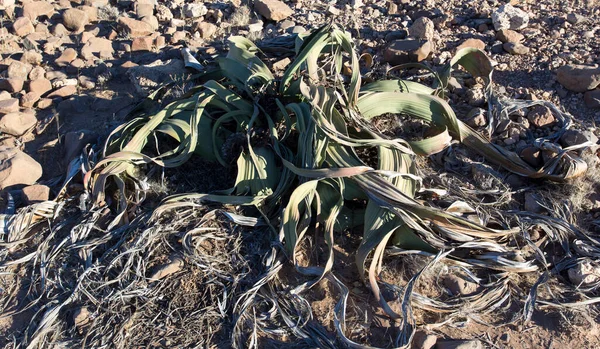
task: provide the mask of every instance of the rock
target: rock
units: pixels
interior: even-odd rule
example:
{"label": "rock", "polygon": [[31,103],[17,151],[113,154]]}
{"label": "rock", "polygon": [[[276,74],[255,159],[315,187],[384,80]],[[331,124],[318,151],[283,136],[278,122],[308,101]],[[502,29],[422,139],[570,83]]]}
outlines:
{"label": "rock", "polygon": [[0,79],[0,90],[8,91],[8,92],[12,93],[16,93],[20,92],[23,88],[24,80],[22,79],[10,78],[8,79]]}
{"label": "rock", "polygon": [[261,15],[270,20],[276,21],[280,21],[292,15],[294,12],[290,7],[283,2],[278,0],[256,0],[254,4],[254,9]]}
{"label": "rock", "polygon": [[152,28],[155,31],[159,29],[159,23],[156,17],[151,15],[152,16],[148,16],[141,18],[142,22],[148,23]]}
{"label": "rock", "polygon": [[78,308],[73,311],[73,318],[72,316],[73,323],[76,327],[80,329],[88,325],[90,322],[91,315],[89,310],[88,307],[83,306]]}
{"label": "rock", "polygon": [[52,32],[54,36],[59,37],[63,37],[68,36],[70,35],[70,31],[61,23],[57,23],[53,28]]}
{"label": "rock", "polygon": [[175,273],[181,270],[184,265],[184,261],[180,258],[175,257],[171,257],[169,262],[165,264],[157,266],[154,268],[152,273],[149,278],[152,281],[157,281]]}
{"label": "rock", "polygon": [[529,20],[528,14],[524,11],[514,7],[510,4],[501,5],[497,10],[492,13],[492,21],[494,25],[495,30],[498,31],[502,29],[506,29],[519,30],[527,27]]}
{"label": "rock", "polygon": [[431,45],[429,41],[407,39],[405,40],[395,40],[387,47],[384,53],[384,60],[393,65],[397,65],[412,62],[419,62],[425,60],[431,52]]}
{"label": "rock", "polygon": [[21,107],[26,108],[33,108],[36,102],[40,99],[40,95],[34,92],[28,92],[22,96],[20,102]]}
{"label": "rock", "polygon": [[22,37],[24,37],[34,32],[36,30],[35,29],[31,21],[28,17],[19,17],[13,24],[13,29],[16,35]]}
{"label": "rock", "polygon": [[471,89],[469,89],[466,93],[467,98],[469,105],[478,107],[483,106],[486,102],[486,97],[484,88],[480,85],[476,85]]}
{"label": "rock", "polygon": [[468,296],[473,294],[477,291],[478,287],[477,283],[472,282],[455,275],[449,274],[444,277],[443,282],[444,286],[450,291],[452,295]]}
{"label": "rock", "polygon": [[146,37],[139,37],[135,38],[132,42],[131,49],[132,52],[141,51],[151,51],[153,47],[154,38],[148,36]]}
{"label": "rock", "polygon": [[409,29],[409,34],[413,37],[418,39],[422,39],[430,41],[434,39],[433,38],[435,33],[434,24],[429,18],[425,17],[421,17],[414,21],[414,22]]}
{"label": "rock", "polygon": [[596,89],[598,90],[589,91],[585,92],[584,96],[584,100],[585,104],[588,108],[600,108],[600,89]]}
{"label": "rock", "polygon": [[185,18],[196,18],[201,17],[207,14],[208,10],[204,4],[202,3],[187,3],[183,5],[182,12]]}
{"label": "rock", "polygon": [[430,334],[426,334],[425,332],[421,331],[417,331],[414,335],[412,343],[412,348],[417,349],[430,349],[434,347],[436,343],[437,339],[438,338],[434,335]]}
{"label": "rock", "polygon": [[40,109],[46,109],[53,105],[53,100],[49,98],[41,98],[37,103],[36,107]]}
{"label": "rock", "polygon": [[6,91],[0,91],[0,101],[2,101],[12,98],[10,93]]}
{"label": "rock", "polygon": [[20,136],[37,124],[37,120],[34,114],[29,113],[13,112],[0,117],[0,132],[8,134],[14,136]]}
{"label": "rock", "polygon": [[32,69],[33,68],[29,65],[18,61],[13,61],[9,66],[7,72],[8,79],[9,78],[13,78],[17,79],[26,80],[29,73]]}
{"label": "rock", "polygon": [[44,78],[39,79],[35,80],[29,82],[29,92],[33,92],[39,95],[39,96],[43,96],[46,93],[52,89],[52,85],[50,81]]}
{"label": "rock", "polygon": [[263,24],[264,24],[262,20],[256,20],[249,24],[248,23],[248,28],[249,32],[253,33],[260,32],[263,30]]}
{"label": "rock", "polygon": [[543,161],[542,157],[541,152],[537,147],[527,147],[522,150],[520,154],[521,158],[526,162],[533,167],[537,169],[543,165]]}
{"label": "rock", "polygon": [[87,15],[89,22],[94,22],[98,21],[98,10],[96,7],[88,6],[81,6],[77,8],[79,9],[87,14]]}
{"label": "rock", "polygon": [[463,43],[457,47],[457,51],[458,51],[464,48],[476,48],[480,50],[485,50],[486,45],[482,40],[478,39],[471,38],[466,40]]}
{"label": "rock", "polygon": [[85,44],[81,50],[81,54],[85,59],[89,59],[93,58],[93,54],[97,53],[103,56],[107,55],[111,55],[115,52],[112,45],[112,41],[104,38],[99,37],[95,37],[89,39],[87,43]]}
{"label": "rock", "polygon": [[524,55],[528,53],[529,53],[530,49],[522,44],[519,43],[507,42],[503,44],[503,46],[504,50],[514,55]]}
{"label": "rock", "polygon": [[574,13],[569,13],[566,18],[567,22],[568,22],[573,25],[581,24],[587,22],[587,18],[581,15]]}
{"label": "rock", "polygon": [[0,114],[7,114],[17,112],[19,111],[19,100],[15,98],[12,98],[0,101]]}
{"label": "rock", "polygon": [[521,43],[524,39],[524,35],[521,34],[513,30],[509,29],[500,29],[496,34],[496,38],[504,43],[510,42],[513,43]]}
{"label": "rock", "polygon": [[464,122],[471,127],[476,129],[487,125],[487,121],[483,110],[478,108],[480,112],[474,113],[475,114],[471,116],[470,117],[471,113],[469,113],[468,119]]}
{"label": "rock", "polygon": [[20,60],[23,63],[30,65],[37,65],[41,64],[43,58],[41,53],[37,52],[33,50],[29,50],[24,52]]}
{"label": "rock", "polygon": [[64,152],[63,150],[65,164],[71,163],[69,162],[79,155],[87,144],[94,143],[98,137],[97,134],[89,130],[83,130],[79,131],[70,132],[66,133],[64,137]]}
{"label": "rock", "polygon": [[117,20],[119,25],[126,34],[133,38],[142,36],[146,36],[151,35],[154,31],[151,25],[145,22],[136,20],[126,17],[121,17]]}
{"label": "rock", "polygon": [[134,6],[134,9],[138,18],[142,18],[148,16],[153,16],[154,14],[154,4],[152,3],[144,3],[136,2]]}
{"label": "rock", "polygon": [[390,42],[395,40],[404,39],[408,36],[408,32],[405,30],[395,30],[397,31],[392,31],[385,35],[384,39],[386,42]]}
{"label": "rock", "polygon": [[139,93],[146,95],[152,90],[161,84],[172,81],[172,79],[185,73],[185,69],[183,61],[178,59],[174,59],[165,62],[158,60],[150,64],[146,65],[132,67],[128,69],[127,73],[130,79]]}
{"label": "rock", "polygon": [[176,44],[180,42],[185,40],[186,36],[186,32],[182,31],[178,31],[172,34],[170,41],[172,44]]}
{"label": "rock", "polygon": [[197,24],[196,29],[200,34],[200,36],[204,39],[209,39],[213,37],[217,31],[217,26],[214,24],[207,22],[201,22]]}
{"label": "rock", "polygon": [[45,73],[46,75],[45,69],[41,67],[34,67],[28,76],[29,78],[29,80],[34,80],[42,78],[45,78]]}
{"label": "rock", "polygon": [[0,148],[0,190],[17,185],[33,185],[42,176],[42,169],[41,165],[28,155],[16,148]]}
{"label": "rock", "polygon": [[550,109],[542,105],[536,105],[531,109],[527,115],[527,118],[530,123],[539,128],[549,125],[555,122],[555,118]]}
{"label": "rock", "polygon": [[72,8],[66,10],[63,14],[63,23],[65,27],[76,32],[83,32],[84,28],[89,22],[89,18],[86,12],[79,9]]}
{"label": "rock", "polygon": [[76,59],[78,54],[76,50],[72,48],[66,48],[62,53],[60,57],[55,60],[55,62],[58,66],[62,67],[66,66]]}
{"label": "rock", "polygon": [[60,88],[54,91],[47,96],[49,98],[57,98],[55,97],[65,98],[69,97],[77,93],[77,87],[72,85],[68,85]]}
{"label": "rock", "polygon": [[590,131],[567,130],[560,138],[560,142],[563,147],[568,147],[585,143],[589,141],[595,144],[598,142],[598,138]]}
{"label": "rock", "polygon": [[600,268],[593,264],[589,261],[582,261],[572,268],[567,271],[569,278],[573,285],[580,287],[588,287],[600,282]]}
{"label": "rock", "polygon": [[50,188],[45,185],[35,184],[37,185],[31,185],[23,188],[22,193],[22,199],[28,204],[32,204],[50,200],[49,199],[50,195]]}
{"label": "rock", "polygon": [[23,16],[28,18],[32,21],[36,21],[38,17],[44,16],[50,18],[54,13],[54,7],[51,3],[44,1],[30,1],[32,2],[27,2],[23,4]]}
{"label": "rock", "polygon": [[594,67],[583,65],[566,65],[557,69],[557,81],[563,86],[569,90],[576,92],[584,92],[594,89],[600,85],[600,67]]}
{"label": "rock", "polygon": [[482,342],[478,340],[444,340],[442,341],[438,341],[436,345],[436,349],[484,349]]}
{"label": "rock", "polygon": [[545,208],[538,202],[539,199],[537,195],[530,192],[526,192],[524,198],[524,207],[525,211],[526,211],[538,214],[545,212]]}
{"label": "rock", "polygon": [[156,6],[156,16],[159,22],[168,22],[172,20],[173,19],[173,15],[171,11],[167,6],[160,4]]}
{"label": "rock", "polygon": [[11,7],[15,5],[15,0],[0,0],[0,10],[6,10],[6,9]]}

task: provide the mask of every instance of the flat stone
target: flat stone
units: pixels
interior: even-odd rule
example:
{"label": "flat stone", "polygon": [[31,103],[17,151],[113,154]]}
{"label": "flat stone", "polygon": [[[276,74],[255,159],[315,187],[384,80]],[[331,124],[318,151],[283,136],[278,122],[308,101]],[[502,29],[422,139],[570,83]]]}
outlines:
{"label": "flat stone", "polygon": [[458,51],[464,48],[475,48],[481,50],[485,50],[486,45],[482,40],[478,39],[471,38],[466,40],[463,43],[457,47],[457,51]]}
{"label": "flat stone", "polygon": [[14,186],[33,185],[42,175],[42,169],[41,165],[28,155],[16,148],[0,148],[0,190]]}
{"label": "flat stone", "polygon": [[455,275],[449,275],[445,276],[443,280],[444,285],[453,295],[458,296],[458,295],[463,296],[468,296],[473,294],[478,290],[478,285],[475,283],[462,278]]}
{"label": "flat stone", "polygon": [[77,93],[77,87],[72,85],[68,85],[60,88],[54,91],[48,95],[48,98],[54,98],[58,97],[65,98],[69,97]]}
{"label": "flat stone", "polygon": [[395,40],[387,47],[384,53],[384,60],[393,65],[397,65],[412,62],[419,62],[425,60],[431,52],[431,45],[429,41],[406,39],[408,40]]}
{"label": "flat stone", "polygon": [[40,99],[40,95],[34,92],[28,92],[22,96],[20,102],[21,107],[26,108],[33,108],[36,102]]}
{"label": "flat stone", "polygon": [[7,92],[13,93],[17,93],[21,91],[23,89],[24,81],[23,79],[11,78],[7,79],[0,79],[0,90],[9,91]]}
{"label": "flat stone", "polygon": [[7,114],[17,112],[19,111],[19,100],[15,98],[12,98],[0,101],[0,114]]}
{"label": "flat stone", "polygon": [[292,15],[294,12],[290,7],[283,2],[278,0],[258,0],[254,2],[254,9],[261,15],[270,20],[276,21],[280,21]]}
{"label": "flat stone", "polygon": [[151,25],[147,23],[142,21],[136,20],[126,17],[121,17],[118,19],[118,23],[122,30],[132,38],[151,35],[154,31]]}
{"label": "flat stone", "polygon": [[569,90],[576,92],[584,92],[594,89],[600,85],[600,67],[594,67],[583,65],[566,65],[557,69],[557,79],[560,84]]}
{"label": "flat stone", "polygon": [[529,53],[530,49],[522,44],[519,43],[507,42],[503,44],[503,46],[504,50],[514,55],[524,55]]}
{"label": "flat stone", "polygon": [[585,92],[584,96],[584,100],[585,104],[588,108],[600,108],[600,90],[599,89]]}
{"label": "flat stone", "polygon": [[47,185],[36,184],[32,185],[23,188],[22,193],[22,199],[28,204],[40,203],[41,202],[48,201],[50,196],[50,189]]}
{"label": "flat stone", "polygon": [[521,34],[513,30],[509,29],[500,29],[496,34],[496,38],[504,43],[508,42],[517,43],[521,43],[524,39],[524,35]]}
{"label": "flat stone", "polygon": [[86,11],[78,9],[71,8],[66,10],[63,14],[63,23],[65,27],[76,32],[80,32],[84,30],[85,26],[89,23],[89,17]]}
{"label": "flat stone", "polygon": [[37,122],[36,116],[30,113],[12,112],[0,117],[0,132],[8,134],[14,136],[20,136],[22,135],[34,126]]}
{"label": "flat stone", "polygon": [[131,49],[132,52],[139,51],[151,51],[153,47],[154,38],[153,40],[153,38],[148,36],[149,37],[140,37],[134,38],[132,42]]}
{"label": "flat stone", "polygon": [[35,29],[31,21],[28,17],[19,17],[13,24],[13,29],[16,35],[22,37],[28,36],[27,35],[35,32]]}
{"label": "flat stone", "polygon": [[179,258],[172,258],[168,263],[155,267],[152,273],[149,278],[152,281],[157,281],[169,276],[179,271],[183,268],[184,264],[183,260]]}
{"label": "flat stone", "polygon": [[48,92],[52,89],[52,85],[50,81],[49,80],[44,78],[40,78],[40,79],[30,81],[29,84],[29,92],[33,92],[39,95],[40,96],[42,96]]}
{"label": "flat stone", "polygon": [[90,38],[81,50],[81,54],[83,58],[88,59],[93,58],[94,54],[111,55],[115,52],[112,45],[112,41],[104,38],[98,37],[93,37],[95,38]]}

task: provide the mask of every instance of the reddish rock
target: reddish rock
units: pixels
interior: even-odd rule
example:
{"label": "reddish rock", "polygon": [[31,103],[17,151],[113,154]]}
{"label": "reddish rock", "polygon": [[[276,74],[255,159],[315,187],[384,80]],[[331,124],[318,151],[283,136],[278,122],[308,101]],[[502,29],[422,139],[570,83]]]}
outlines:
{"label": "reddish rock", "polygon": [[135,52],[136,51],[151,51],[153,46],[154,39],[152,37],[146,36],[148,37],[140,37],[134,38],[134,39],[131,46],[131,51]]}
{"label": "reddish rock", "polygon": [[292,15],[294,11],[287,5],[283,2],[278,0],[257,0],[254,4],[254,9],[260,14],[270,20],[276,21],[280,21]]}
{"label": "reddish rock", "polygon": [[458,51],[464,48],[475,48],[481,50],[485,50],[485,44],[482,40],[478,39],[471,38],[466,40],[465,40],[461,45],[457,47],[457,51]]}
{"label": "reddish rock", "polygon": [[76,50],[72,48],[66,48],[62,53],[60,57],[55,60],[55,63],[59,66],[63,67],[68,65],[70,63],[77,58],[77,54],[78,55]]}
{"label": "reddish rock", "polygon": [[17,61],[13,61],[9,66],[7,72],[8,79],[9,78],[14,78],[24,80],[26,80],[29,73],[32,69],[32,66],[28,64]]}
{"label": "reddish rock", "polygon": [[69,97],[77,93],[77,86],[72,85],[68,85],[60,88],[50,93],[47,97],[50,98],[54,98],[58,97],[65,98]]}
{"label": "reddish rock", "polygon": [[87,12],[81,10],[72,8],[67,10],[63,14],[63,23],[65,27],[76,32],[81,32],[84,28],[89,22],[89,18]]}
{"label": "reddish rock", "polygon": [[139,65],[131,61],[127,61],[121,65],[121,68],[130,69],[128,68],[136,67]]}
{"label": "reddish rock", "polygon": [[93,54],[97,53],[105,55],[112,55],[114,51],[111,40],[106,39],[99,37],[95,37],[88,40],[88,41],[81,50],[81,55],[82,53],[83,58],[88,59],[92,58]]}
{"label": "reddish rock", "polygon": [[0,151],[0,189],[4,189],[16,185],[32,185],[42,176],[42,169],[41,165],[28,155],[16,148],[2,148]]}
{"label": "reddish rock", "polygon": [[0,132],[8,134],[14,136],[19,136],[23,135],[26,131],[33,127],[38,122],[34,114],[28,113],[15,112],[13,113],[9,113],[5,115],[0,118]]}
{"label": "reddish rock", "polygon": [[431,45],[429,41],[416,40],[412,40],[394,40],[387,48],[384,53],[384,60],[389,63],[395,65],[412,62],[419,62],[425,60],[431,52]]}
{"label": "reddish rock", "polygon": [[11,94],[9,92],[5,91],[0,91],[0,101],[8,100],[8,99],[12,98]]}
{"label": "reddish rock", "polygon": [[541,151],[536,147],[529,147],[524,149],[523,149],[520,154],[521,158],[530,165],[537,169],[538,168],[542,166],[543,162]]}
{"label": "reddish rock", "polygon": [[24,80],[22,79],[18,79],[11,78],[7,79],[0,79],[0,90],[2,90],[7,91],[11,93],[15,93],[20,92],[23,88]]}
{"label": "reddish rock", "polygon": [[22,198],[27,204],[40,203],[38,202],[48,201],[50,196],[50,188],[45,185],[35,184],[37,185],[32,185],[25,187],[22,191]]}
{"label": "reddish rock", "polygon": [[513,43],[520,43],[524,40],[524,36],[521,34],[513,30],[509,29],[503,29],[499,31],[498,31],[496,35],[496,38],[504,43],[510,42]]}
{"label": "reddish rock", "polygon": [[531,124],[537,127],[543,127],[551,124],[555,122],[555,118],[550,109],[542,105],[537,105],[528,113],[527,118]]}
{"label": "reddish rock", "polygon": [[156,48],[159,49],[160,49],[166,46],[166,40],[164,36],[157,36],[154,43]]}
{"label": "reddish rock", "polygon": [[40,99],[40,95],[35,92],[28,92],[21,97],[21,99],[20,103],[23,108],[33,108],[36,102]]}
{"label": "reddish rock", "polygon": [[180,41],[184,41],[186,36],[186,32],[182,31],[178,31],[174,33],[173,34],[170,41],[173,44],[179,43]]}
{"label": "reddish rock", "polygon": [[136,20],[129,18],[125,17],[121,17],[117,20],[119,25],[126,34],[133,38],[142,36],[146,36],[151,35],[154,31],[151,25],[145,22]]}
{"label": "reddish rock", "polygon": [[30,73],[28,74],[29,80],[34,80],[42,78],[46,78],[45,77],[46,72],[45,72],[44,68],[37,66],[39,67],[34,67]]}
{"label": "reddish rock", "polygon": [[209,39],[213,37],[217,31],[217,26],[214,24],[207,22],[198,22],[195,27],[195,29],[200,35],[203,39]]}
{"label": "reddish rock", "polygon": [[84,6],[79,6],[78,9],[79,9],[87,14],[89,22],[94,22],[98,21],[98,10],[96,7],[88,6]]}
{"label": "reddish rock", "polygon": [[42,78],[39,79],[30,81],[29,84],[29,92],[33,92],[39,95],[39,96],[43,96],[46,93],[52,89],[52,87],[51,83],[48,79]]}
{"label": "reddish rock", "polygon": [[138,18],[142,18],[146,16],[152,16],[154,13],[154,3],[146,3],[138,1],[134,4],[134,9]]}
{"label": "reddish rock", "polygon": [[54,7],[51,3],[44,1],[33,1],[24,3],[23,8],[23,16],[28,17],[31,21],[35,21],[39,17],[44,16],[50,18],[54,13]]}
{"label": "reddish rock", "polygon": [[41,98],[37,103],[37,108],[42,109],[46,109],[53,105],[53,100],[49,98]]}
{"label": "reddish rock", "polygon": [[15,98],[12,98],[0,101],[0,114],[7,114],[20,111],[19,110],[19,100]]}
{"label": "reddish rock", "polygon": [[150,25],[154,32],[155,31],[159,29],[159,23],[156,17],[154,16],[146,16],[141,19],[141,21],[146,23]]}
{"label": "reddish rock", "polygon": [[595,67],[583,65],[567,65],[560,67],[557,71],[557,79],[560,84],[569,90],[582,93],[594,89],[598,86],[600,86],[600,67]]}
{"label": "reddish rock", "polygon": [[35,29],[30,19],[26,17],[19,17],[13,24],[13,29],[16,35],[23,37],[35,32]]}

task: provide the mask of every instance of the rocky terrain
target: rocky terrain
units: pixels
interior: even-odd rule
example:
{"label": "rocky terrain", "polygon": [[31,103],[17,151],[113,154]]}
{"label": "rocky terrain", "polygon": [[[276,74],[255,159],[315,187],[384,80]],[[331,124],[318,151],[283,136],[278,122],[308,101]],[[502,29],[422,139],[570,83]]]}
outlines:
{"label": "rocky terrain", "polygon": [[[294,37],[332,21],[352,33],[359,51],[373,56],[373,63],[364,76],[384,76],[392,66],[419,62],[435,69],[449,61],[457,50],[466,46],[483,50],[495,63],[492,88],[498,96],[522,101],[550,101],[573,120],[570,129],[557,140],[563,148],[597,144],[598,131],[595,125],[600,119],[600,3],[594,1],[488,1],[378,0],[329,1],[299,0],[284,2],[278,0],[232,1],[77,0],[31,1],[0,0],[0,186],[3,212],[55,198],[71,161],[92,144],[100,144],[110,132],[124,121],[126,114],[160,85],[172,82],[172,97],[182,96],[193,84],[190,78],[199,71],[185,66],[186,47],[201,66],[210,65],[227,52],[227,38],[232,35],[242,35],[258,43],[259,47],[273,54],[271,61],[274,70],[282,71],[290,62]],[[546,154],[532,143],[534,138],[549,136],[564,123],[545,105],[540,103],[511,114],[511,122],[494,126],[492,141],[518,154],[533,167],[540,167]],[[467,78],[451,80],[448,97],[461,119],[474,128],[486,130],[486,104],[484,86],[480,80]],[[495,343],[493,347],[517,347],[518,336],[510,338],[495,330],[493,340],[448,341],[453,338],[473,339],[483,329],[479,328],[468,336],[453,328],[437,344],[435,335],[422,333],[416,342],[420,348],[480,348]],[[519,347],[558,347],[569,342],[569,338],[546,339],[551,330],[545,328],[530,332],[539,339]],[[572,337],[580,348],[598,344],[598,328],[586,335],[584,328]],[[600,197],[592,191],[583,204],[591,222],[600,214]],[[540,212],[545,210],[526,193],[521,203],[526,211]],[[20,333],[23,329],[15,324],[3,325],[0,316],[0,332]],[[528,184],[513,176],[510,185],[518,187]]]}

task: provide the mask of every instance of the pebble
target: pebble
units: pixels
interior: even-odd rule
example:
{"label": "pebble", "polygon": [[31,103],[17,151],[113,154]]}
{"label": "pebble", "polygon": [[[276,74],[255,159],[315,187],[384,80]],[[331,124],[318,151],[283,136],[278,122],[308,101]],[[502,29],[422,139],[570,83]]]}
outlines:
{"label": "pebble", "polygon": [[285,19],[293,14],[294,12],[290,7],[283,2],[278,0],[256,0],[254,3],[254,9],[261,15],[270,20],[276,21],[280,21]]}
{"label": "pebble", "polygon": [[36,184],[32,185],[26,187],[22,189],[22,198],[28,205],[43,202],[49,200],[50,194],[50,189],[47,185]]}
{"label": "pebble", "polygon": [[514,43],[521,43],[524,39],[524,35],[521,34],[513,30],[509,29],[500,29],[496,34],[496,38],[502,42],[505,43],[509,42]]}
{"label": "pebble", "polygon": [[524,55],[529,53],[530,49],[522,44],[519,43],[507,42],[503,44],[503,46],[504,50],[511,54],[516,55]]}
{"label": "pebble", "polygon": [[17,148],[0,148],[0,191],[14,186],[33,185],[42,175],[42,169],[41,165],[28,155]]}

